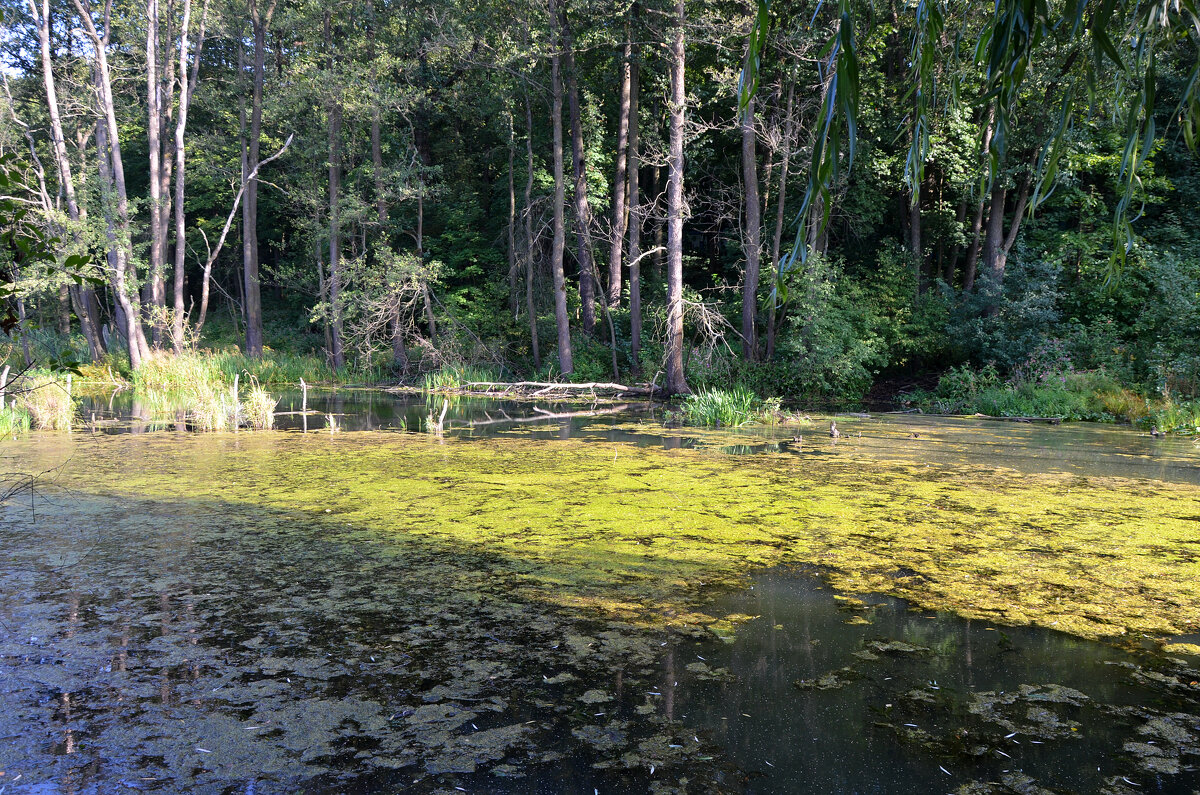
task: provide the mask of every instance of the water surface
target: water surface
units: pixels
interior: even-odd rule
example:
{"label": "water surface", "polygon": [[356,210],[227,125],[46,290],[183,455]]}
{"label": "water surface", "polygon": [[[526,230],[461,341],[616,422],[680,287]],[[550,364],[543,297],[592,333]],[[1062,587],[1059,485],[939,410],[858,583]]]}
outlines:
{"label": "water surface", "polygon": [[[0,517],[0,785],[12,792],[209,791],[213,792],[538,791],[969,792],[1189,792],[1196,788],[1198,662],[1126,638],[1125,649],[1011,622],[1082,618],[1081,631],[1114,630],[1130,620],[1194,630],[1192,601],[1153,609],[1184,594],[1200,573],[1184,553],[1200,516],[1194,450],[1188,440],[1155,441],[1126,428],[1032,426],[903,416],[836,418],[845,435],[834,444],[824,419],[797,426],[706,431],[669,427],[654,408],[487,401],[456,401],[440,436],[419,431],[430,407],[423,399],[360,391],[308,394],[309,414],[283,414],[278,432],[199,435],[142,417],[119,398],[84,409],[94,433],[34,434],[3,447],[6,470],[42,473],[36,493],[10,502]],[[829,579],[783,572],[746,580],[746,573],[791,560],[822,564]],[[873,592],[882,586],[977,618],[927,612]],[[1088,571],[1041,571],[1058,559],[1087,561]],[[830,580],[862,597],[862,603],[834,600]],[[300,411],[302,396],[284,395],[280,411]],[[990,584],[963,581],[983,565]],[[1043,572],[1022,585],[1028,565]]]}

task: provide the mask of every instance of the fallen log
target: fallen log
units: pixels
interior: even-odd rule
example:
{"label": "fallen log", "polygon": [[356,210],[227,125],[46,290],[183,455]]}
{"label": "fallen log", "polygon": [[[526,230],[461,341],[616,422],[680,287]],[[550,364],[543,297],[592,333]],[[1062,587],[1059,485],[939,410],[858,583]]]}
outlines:
{"label": "fallen log", "polygon": [[488,390],[496,389],[505,392],[527,393],[537,396],[558,392],[588,392],[592,393],[609,392],[618,394],[643,395],[653,394],[654,388],[647,386],[632,386],[609,382],[594,382],[580,383],[558,382],[517,381],[519,382],[467,382],[462,385],[466,388],[482,388]]}
{"label": "fallen log", "polygon": [[522,423],[537,422],[556,419],[566,419],[614,414],[629,410],[628,403],[608,408],[586,411],[553,413],[535,406],[533,410],[539,413],[531,416],[515,417],[507,416],[503,419],[491,419],[479,421],[472,421],[467,424],[473,427],[504,423]]}

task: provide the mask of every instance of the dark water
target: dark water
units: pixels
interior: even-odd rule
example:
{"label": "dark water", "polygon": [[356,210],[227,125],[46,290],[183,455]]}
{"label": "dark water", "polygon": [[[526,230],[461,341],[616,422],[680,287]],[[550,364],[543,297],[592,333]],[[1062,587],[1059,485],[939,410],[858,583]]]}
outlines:
{"label": "dark water", "polygon": [[[1190,793],[1200,788],[1200,659],[1124,650],[1044,630],[1001,626],[911,610],[898,600],[869,596],[841,602],[810,573],[771,571],[707,608],[712,614],[744,614],[732,644],[679,631],[588,619],[554,604],[521,595],[522,569],[484,550],[347,525],[312,510],[257,507],[243,495],[270,486],[268,471],[225,434],[212,436],[213,456],[236,458],[229,499],[139,499],[61,487],[3,508],[0,527],[0,793],[215,792],[613,792],[684,791],[834,793]],[[504,436],[548,445],[559,439],[710,449],[718,456],[767,452],[820,458],[985,463],[1031,472],[1073,472],[1197,483],[1196,454],[1190,440],[1153,441],[1130,429],[1032,426],[898,416],[836,419],[845,436],[833,444],[823,424],[704,432],[664,426],[660,409],[634,405],[617,413],[570,417],[538,415],[609,411],[610,406],[463,400],[450,406],[445,456],[474,437]],[[289,437],[355,430],[419,433],[431,407],[424,399],[365,391],[308,394],[308,414],[282,413],[276,424]],[[150,419],[120,396],[86,405],[82,413],[95,428],[181,439],[176,473],[182,482],[214,471],[199,466],[207,440],[176,432],[175,422]],[[141,455],[137,437],[109,438],[94,455]],[[288,394],[278,410],[300,412],[302,397]]]}
{"label": "dark water", "polygon": [[[675,647],[665,665],[678,684],[673,705],[681,720],[712,737],[748,775],[748,792],[918,793],[953,792],[964,786],[993,786],[995,792],[1193,792],[1199,785],[1200,691],[1196,668],[1041,630],[967,621],[951,615],[912,610],[899,600],[869,595],[851,611],[812,575],[776,571],[756,578],[752,589],[723,599],[721,605],[732,612],[758,616],[740,627],[735,643]],[[893,641],[908,643],[920,651],[877,651]],[[732,676],[713,679],[708,671],[725,669]],[[1177,765],[1180,773],[1165,775],[1159,770]],[[1163,756],[1145,756],[1157,746]]]}

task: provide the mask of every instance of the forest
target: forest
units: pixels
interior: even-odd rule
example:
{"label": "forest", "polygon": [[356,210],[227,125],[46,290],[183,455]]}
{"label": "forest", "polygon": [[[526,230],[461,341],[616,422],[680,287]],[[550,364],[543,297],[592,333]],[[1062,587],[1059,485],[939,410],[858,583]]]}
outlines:
{"label": "forest", "polygon": [[[133,379],[144,364],[205,354],[280,361],[310,380],[398,382],[434,373],[479,380],[641,381],[671,394],[724,388],[822,405],[899,397],[929,410],[1152,421],[1165,427],[1194,428],[1200,368],[1200,175],[1195,149],[1199,18],[1191,0],[1133,3],[1029,0],[992,4],[893,0],[884,3],[555,0],[543,3],[226,0],[5,0],[3,46],[5,109],[0,129],[9,221],[4,254],[11,366],[63,364],[86,376]],[[37,257],[21,236],[47,249]]]}

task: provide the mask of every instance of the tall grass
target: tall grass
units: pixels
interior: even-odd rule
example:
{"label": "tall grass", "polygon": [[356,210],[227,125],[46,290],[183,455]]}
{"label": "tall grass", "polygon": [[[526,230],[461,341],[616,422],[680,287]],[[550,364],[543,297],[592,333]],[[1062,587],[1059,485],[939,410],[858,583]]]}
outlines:
{"label": "tall grass", "polygon": [[684,416],[689,424],[722,427],[734,427],[763,419],[766,414],[767,404],[754,393],[745,387],[737,386],[730,389],[715,389],[703,390],[688,396],[683,405]]}
{"label": "tall grass", "polygon": [[[180,355],[161,353],[147,358],[133,375],[135,398],[149,414],[168,416],[182,409],[186,411],[189,423],[197,430],[220,431],[246,426],[258,429],[272,428],[277,400],[267,392],[256,373],[237,368],[241,364],[258,365],[254,369],[281,383],[297,383],[301,377],[320,379],[320,371],[309,367],[317,360],[290,354],[283,367],[235,354],[187,353]],[[245,397],[233,391],[235,385],[250,385]]]}
{"label": "tall grass", "polygon": [[500,377],[497,372],[489,368],[465,365],[457,367],[444,367],[436,371],[426,373],[423,377],[423,389],[427,392],[439,392],[460,390],[470,383],[499,381]]}
{"label": "tall grass", "polygon": [[50,374],[30,374],[19,382],[19,391],[14,397],[14,408],[25,413],[30,424],[40,430],[71,430],[78,404],[71,395],[66,381]]}
{"label": "tall grass", "polygon": [[265,391],[256,381],[242,402],[242,409],[245,421],[252,428],[266,430],[273,427],[274,413],[278,399]]}
{"label": "tall grass", "polygon": [[0,438],[9,438],[30,430],[31,422],[29,414],[22,409],[14,407],[7,407],[0,410]]}

